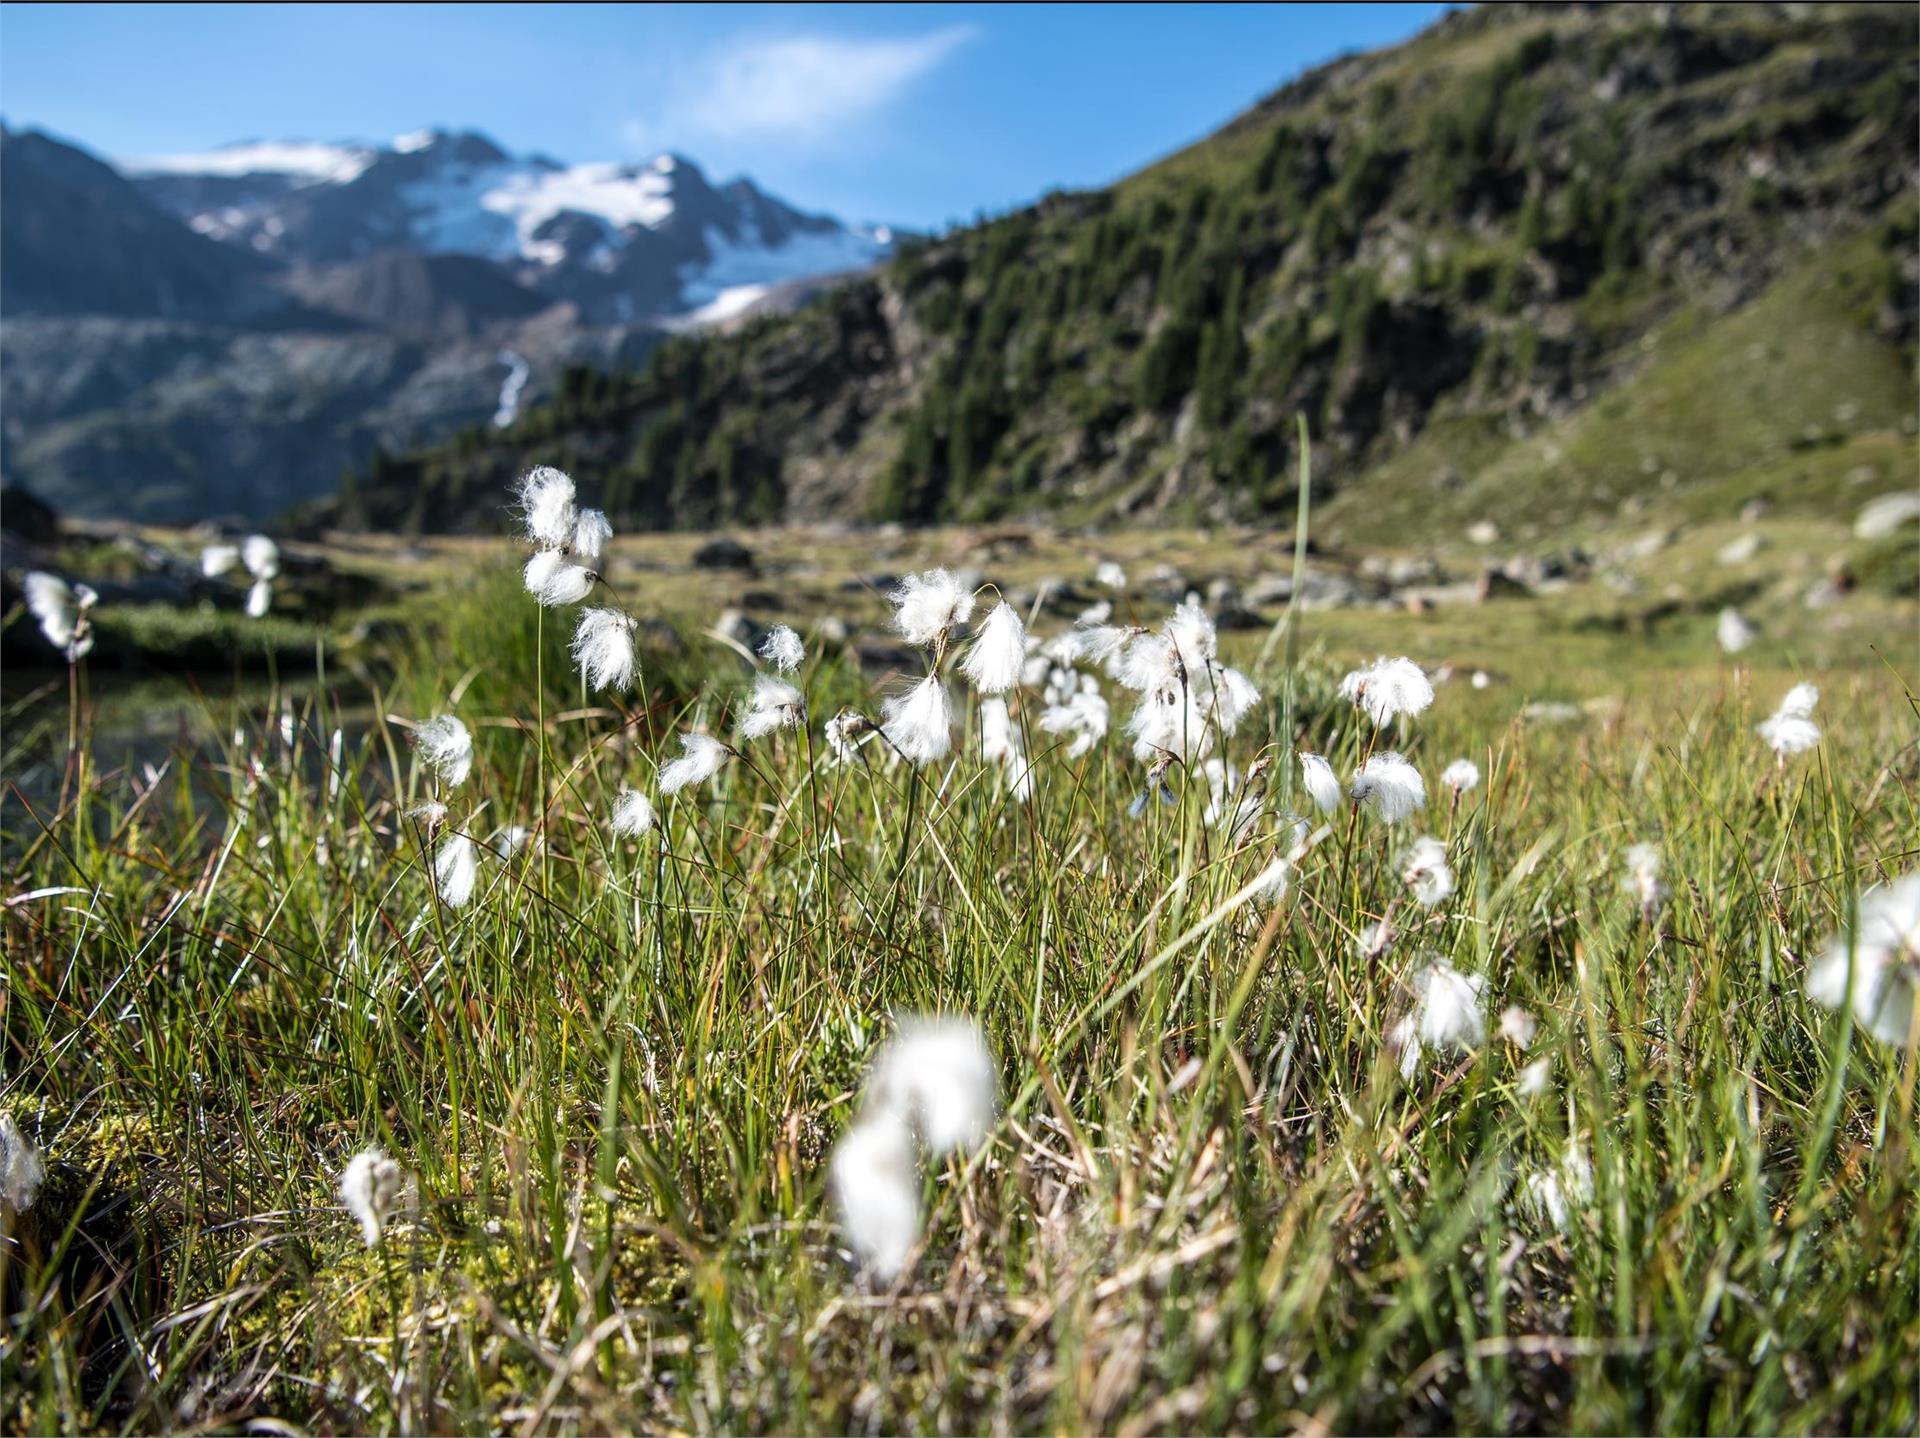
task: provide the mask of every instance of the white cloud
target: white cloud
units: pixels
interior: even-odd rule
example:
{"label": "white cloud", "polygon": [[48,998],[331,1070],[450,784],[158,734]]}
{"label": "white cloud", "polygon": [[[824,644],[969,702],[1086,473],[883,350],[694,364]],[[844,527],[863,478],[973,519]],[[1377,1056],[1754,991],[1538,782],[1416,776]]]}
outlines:
{"label": "white cloud", "polygon": [[912,38],[893,39],[802,36],[744,42],[722,51],[695,69],[684,89],[677,89],[663,130],[726,139],[810,140],[829,136],[885,108],[978,32],[971,26],[955,26]]}

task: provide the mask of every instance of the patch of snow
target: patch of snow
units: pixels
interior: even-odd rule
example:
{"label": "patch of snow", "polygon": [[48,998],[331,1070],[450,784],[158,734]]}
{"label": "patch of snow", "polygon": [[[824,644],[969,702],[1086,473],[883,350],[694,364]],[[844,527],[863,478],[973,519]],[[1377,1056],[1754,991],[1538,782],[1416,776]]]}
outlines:
{"label": "patch of snow", "polygon": [[364,147],[296,141],[242,143],[203,153],[153,156],[130,162],[126,168],[132,173],[213,175],[227,177],[267,174],[296,176],[311,182],[347,183],[366,170],[377,157],[377,152]]}
{"label": "patch of snow", "polygon": [[727,288],[720,291],[714,299],[680,318],[680,322],[689,328],[720,323],[743,312],[770,292],[772,285],[751,283]]}
{"label": "patch of snow", "polygon": [[697,311],[713,304],[726,292],[749,286],[767,287],[790,280],[866,269],[882,257],[886,246],[873,237],[842,229],[820,232],[796,231],[780,246],[768,246],[750,231],[737,243],[710,229],[705,236],[710,259],[704,266],[685,265],[681,274],[683,300]]}
{"label": "patch of snow", "polygon": [[391,142],[390,148],[396,153],[403,154],[413,153],[427,148],[434,144],[438,137],[438,132],[430,128],[408,132],[394,138]]}

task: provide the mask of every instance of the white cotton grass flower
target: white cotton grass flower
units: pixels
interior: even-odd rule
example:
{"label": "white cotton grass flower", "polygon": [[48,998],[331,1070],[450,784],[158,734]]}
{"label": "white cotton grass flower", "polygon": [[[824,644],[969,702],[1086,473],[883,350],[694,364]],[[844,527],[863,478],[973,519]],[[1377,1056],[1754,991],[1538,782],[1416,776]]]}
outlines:
{"label": "white cotton grass flower", "polygon": [[1216,658],[1218,643],[1216,626],[1196,597],[1190,596],[1177,607],[1162,631],[1177,651],[1179,659],[1189,670],[1198,670]]}
{"label": "white cotton grass flower", "polygon": [[1039,729],[1051,735],[1074,735],[1065,752],[1068,759],[1077,759],[1089,752],[1106,736],[1110,726],[1110,708],[1105,698],[1096,691],[1081,691],[1070,696],[1065,702],[1049,706],[1042,711],[1038,720]]}
{"label": "white cotton grass flower", "polygon": [[1145,632],[1136,628],[1102,623],[1088,624],[1082,623],[1067,637],[1072,645],[1072,656],[1091,664],[1109,665],[1131,641],[1142,636]]}
{"label": "white cotton grass flower", "polygon": [[1427,1051],[1471,1053],[1485,1044],[1486,1028],[1483,1010],[1484,975],[1462,973],[1444,959],[1432,959],[1409,979],[1414,998],[1411,1010],[1390,1030],[1389,1043],[1399,1051],[1401,1077],[1411,1080]]}
{"label": "white cotton grass flower", "polygon": [[0,1111],[0,1208],[17,1216],[29,1210],[45,1178],[45,1166],[41,1154],[19,1127],[11,1111]]}
{"label": "white cotton grass flower", "polygon": [[472,735],[463,722],[453,715],[440,715],[414,728],[412,737],[415,748],[440,782],[450,787],[456,787],[465,781],[471,770],[473,755]]}
{"label": "white cotton grass flower", "polygon": [[984,695],[1000,695],[1009,692],[1019,683],[1026,655],[1027,641],[1024,625],[1010,604],[1003,599],[990,613],[978,630],[960,668],[977,692]]}
{"label": "white cotton grass flower", "polygon": [[847,709],[824,722],[822,732],[830,764],[844,765],[856,758],[861,745],[870,741],[876,731],[866,717],[855,710]]}
{"label": "white cotton grass flower", "polygon": [[967,1019],[950,1017],[913,1017],[902,1020],[897,1034],[877,1056],[868,1082],[867,1105],[870,1110],[891,1112],[906,1120],[934,1156],[979,1146],[994,1121],[997,1105],[998,1074],[979,1027]]}
{"label": "white cotton grass flower", "polygon": [[1454,892],[1455,878],[1444,843],[1429,836],[1421,836],[1415,840],[1402,864],[1401,877],[1411,890],[1417,903],[1429,909],[1441,904]]}
{"label": "white cotton grass flower", "polygon": [[524,572],[527,589],[543,607],[561,607],[581,602],[592,592],[598,578],[595,572],[583,565],[566,560],[564,556],[543,551],[529,560]]}
{"label": "white cotton grass flower", "polygon": [[1471,759],[1459,758],[1447,765],[1440,777],[1441,784],[1457,798],[1476,789],[1481,781],[1481,771]]}
{"label": "white cotton grass flower", "polygon": [[968,620],[974,609],[974,597],[955,575],[942,567],[905,578],[889,595],[895,606],[893,626],[908,642],[921,647],[932,647],[952,629]]}
{"label": "white cotton grass flower", "polygon": [[406,811],[406,816],[426,829],[430,834],[446,823],[449,811],[447,805],[439,801],[429,800],[415,805]]}
{"label": "white cotton grass flower", "polygon": [[1107,588],[1118,591],[1126,589],[1128,581],[1125,570],[1118,562],[1109,560],[1100,563],[1095,570],[1096,582]]}
{"label": "white cotton grass flower", "polygon": [[1303,783],[1312,801],[1321,813],[1331,813],[1339,807],[1343,797],[1340,783],[1331,766],[1325,759],[1314,753],[1302,752],[1297,755],[1301,766]]}
{"label": "white cotton grass flower", "polygon": [[567,548],[575,539],[578,522],[575,485],[570,477],[556,468],[541,465],[529,471],[516,485],[518,507],[527,540],[545,549],[560,550]]}
{"label": "white cotton grass flower", "polygon": [[1340,685],[1340,695],[1368,714],[1376,728],[1384,728],[1397,717],[1418,715],[1429,707],[1435,698],[1431,681],[1419,665],[1404,657],[1390,659],[1382,657],[1369,667],[1348,673]]}
{"label": "white cotton grass flower", "polygon": [[622,611],[610,608],[590,608],[582,611],[572,644],[572,653],[589,687],[596,691],[624,690],[631,686],[636,669],[637,621]]}
{"label": "white cotton grass flower", "polygon": [[228,543],[220,543],[203,547],[200,557],[200,565],[203,576],[210,579],[223,577],[241,563],[241,547]]}
{"label": "white cotton grass flower", "polygon": [[1561,1233],[1568,1231],[1576,1211],[1585,1209],[1592,1201],[1594,1189],[1592,1167],[1583,1150],[1575,1143],[1570,1143],[1560,1163],[1554,1167],[1539,1169],[1528,1175],[1523,1185],[1523,1196],[1527,1207],[1537,1218]]}
{"label": "white cotton grass flower", "polygon": [[1354,775],[1350,791],[1354,801],[1387,823],[1398,823],[1424,808],[1426,800],[1424,781],[1413,765],[1397,752],[1375,753]]}
{"label": "white cotton grass flower", "polygon": [[1012,723],[1009,709],[1005,699],[995,697],[982,700],[978,708],[981,758],[985,761],[1005,763],[1019,758],[1021,753],[1019,736]]}
{"label": "white cotton grass flower", "polygon": [[1728,607],[1721,610],[1717,619],[1716,632],[1717,641],[1723,652],[1730,654],[1738,653],[1749,647],[1757,636],[1757,629],[1735,608]]}
{"label": "white cotton grass flower", "polygon": [[1236,731],[1242,719],[1255,710],[1261,701],[1257,686],[1240,670],[1210,662],[1205,671],[1207,687],[1203,700],[1212,720],[1224,734],[1231,735]]}
{"label": "white cotton grass flower", "polygon": [[1655,844],[1643,842],[1632,846],[1626,852],[1623,886],[1636,902],[1644,921],[1651,923],[1657,916],[1670,893],[1661,876],[1662,860],[1659,848]]}
{"label": "white cotton grass flower", "polygon": [[478,877],[478,847],[470,837],[460,831],[450,831],[443,840],[435,856],[434,867],[437,890],[443,902],[451,908],[463,908],[472,900]]}
{"label": "white cotton grass flower", "polygon": [[1554,1061],[1549,1054],[1526,1065],[1518,1076],[1515,1087],[1519,1096],[1529,1099],[1537,1098],[1549,1091]]}
{"label": "white cotton grass flower", "polygon": [[359,1225],[366,1247],[371,1249],[380,1243],[389,1220],[410,1204],[412,1181],[403,1168],[376,1145],[356,1154],[345,1167],[339,1180],[338,1191],[344,1205]]}
{"label": "white cotton grass flower", "polygon": [[895,750],[911,763],[922,765],[939,761],[950,752],[952,719],[950,699],[937,674],[930,674],[904,694],[887,699],[883,705],[882,733]]}
{"label": "white cotton grass flower", "polygon": [[281,568],[279,547],[274,540],[263,534],[254,534],[245,538],[240,545],[240,559],[246,570],[258,580],[268,581],[278,577]]}
{"label": "white cotton grass flower", "polygon": [[805,660],[804,645],[798,633],[788,625],[780,624],[774,626],[767,634],[757,650],[758,655],[782,674],[791,675],[799,669]]}
{"label": "white cotton grass flower", "polygon": [[658,779],[661,794],[673,794],[684,788],[711,780],[726,762],[730,752],[723,744],[706,734],[686,733],[680,736],[681,754],[660,768]]}
{"label": "white cotton grass flower", "polygon": [[603,511],[593,508],[586,508],[578,511],[568,546],[573,555],[583,560],[598,561],[605,545],[612,538],[613,530],[610,521]]}
{"label": "white cotton grass flower", "polygon": [[1811,717],[1819,697],[1818,688],[1809,683],[1800,683],[1790,690],[1775,713],[1758,726],[1758,732],[1781,760],[1808,751],[1819,743],[1821,732]]}
{"label": "white cotton grass flower", "polygon": [[1856,1023],[1884,1044],[1913,1046],[1917,1040],[1914,1025],[1915,991],[1920,984],[1920,871],[1887,884],[1877,885],[1860,894],[1857,922],[1851,933],[1838,933],[1808,965],[1806,983],[1809,999],[1834,1010],[1850,1002]]}
{"label": "white cotton grass flower", "polygon": [[1522,1050],[1529,1049],[1538,1032],[1538,1021],[1527,1009],[1513,1004],[1502,1012],[1498,1029],[1499,1036]]}
{"label": "white cotton grass flower", "polygon": [[1355,936],[1355,950],[1359,957],[1367,961],[1378,960],[1391,950],[1397,935],[1388,919],[1383,918],[1373,923],[1363,926]]}
{"label": "white cotton grass flower", "polygon": [[87,615],[99,597],[92,588],[83,584],[72,584],[52,573],[37,571],[25,575],[23,587],[28,608],[38,622],[43,635],[51,645],[63,651],[71,663],[91,652],[95,640]]}
{"label": "white cotton grass flower", "polygon": [[920,1187],[910,1126],[904,1117],[888,1109],[862,1115],[835,1143],[829,1166],[829,1185],[836,1205],[842,1235],[860,1264],[882,1281],[894,1278],[904,1266],[921,1234]]}
{"label": "white cotton grass flower", "polygon": [[804,698],[796,687],[782,679],[762,673],[757,675],[748,707],[739,724],[738,731],[742,739],[751,741],[780,730],[804,727],[807,715]]}
{"label": "white cotton grass flower", "polygon": [[615,834],[624,837],[638,837],[651,829],[655,821],[654,809],[648,797],[642,792],[626,786],[619,793],[612,812],[611,826]]}
{"label": "white cotton grass flower", "polygon": [[1128,732],[1135,738],[1134,755],[1145,763],[1160,754],[1170,755],[1185,763],[1197,762],[1211,747],[1213,737],[1205,714],[1186,685],[1149,690],[1128,720]]}
{"label": "white cotton grass flower", "polygon": [[270,610],[272,602],[272,584],[268,579],[262,578],[256,580],[250,585],[245,602],[245,612],[250,618],[257,619],[264,618]]}

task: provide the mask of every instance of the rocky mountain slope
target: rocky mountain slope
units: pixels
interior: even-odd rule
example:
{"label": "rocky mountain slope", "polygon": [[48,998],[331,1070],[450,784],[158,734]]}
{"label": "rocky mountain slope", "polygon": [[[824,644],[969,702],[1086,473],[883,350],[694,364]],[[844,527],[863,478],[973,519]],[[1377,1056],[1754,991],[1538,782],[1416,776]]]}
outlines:
{"label": "rocky mountain slope", "polygon": [[737,335],[665,342],[639,374],[581,375],[497,434],[400,458],[313,521],[449,528],[499,523],[498,506],[473,504],[533,461],[575,467],[627,524],[689,526],[767,518],[971,519],[1040,512],[1072,522],[1291,514],[1297,414],[1310,421],[1326,521],[1380,538],[1416,538],[1432,523],[1551,526],[1667,498],[1822,504],[1839,484],[1910,483],[1915,310],[1916,14],[1909,6],[1506,6],[1453,14],[1402,47],[1336,61],[1290,84],[1209,138],[1105,191],[1059,195],[995,221],[906,247],[883,268],[793,314],[747,324]]}
{"label": "rocky mountain slope", "polygon": [[892,238],[798,211],[742,180],[715,187],[690,161],[667,155],[641,166],[565,166],[541,157],[515,159],[481,135],[425,132],[379,148],[261,143],[150,162],[130,179],[85,151],[34,132],[0,132],[0,431],[5,476],[71,514],[153,520],[262,519],[338,488],[343,473],[379,464],[384,453],[461,436],[463,445],[560,385],[569,371],[632,368],[660,336],[799,301],[822,277],[857,270],[884,253]]}

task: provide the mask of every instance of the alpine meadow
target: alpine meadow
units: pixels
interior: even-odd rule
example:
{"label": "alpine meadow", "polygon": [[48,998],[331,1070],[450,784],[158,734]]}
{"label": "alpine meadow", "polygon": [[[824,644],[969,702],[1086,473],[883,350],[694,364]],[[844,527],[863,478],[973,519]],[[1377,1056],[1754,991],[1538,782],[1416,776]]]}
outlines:
{"label": "alpine meadow", "polygon": [[[324,155],[326,181],[183,169],[90,194],[140,207],[123,286],[244,263],[250,309],[199,315],[9,312],[0,919],[0,1430],[9,1433],[1920,1433],[1920,453],[1916,453],[1916,22],[1911,7],[1680,5],[1455,11],[1405,44],[1311,70],[1210,137],[1118,182],[931,235],[874,236],[693,172],[511,160],[519,195],[551,173],[754,208],[871,270],[806,276],[778,306],[650,327],[620,307],[654,240],[597,260],[574,213],[537,313],[505,263],[484,284],[549,346],[511,351],[512,404],[454,382],[509,342],[484,326],[408,353],[446,420],[389,449],[330,387],[370,335],[259,295],[341,296],[363,263],[272,252],[301,216],[346,255],[343,195],[362,173],[446,163],[446,135]],[[181,495],[239,492],[278,445],[302,449],[300,482],[263,475],[244,515],[174,525]],[[8,133],[10,182],[105,179]],[[7,284],[53,269],[9,188]],[[695,312],[690,229],[645,293]],[[384,252],[382,285],[484,265]],[[239,241],[168,205],[227,204]]]}

